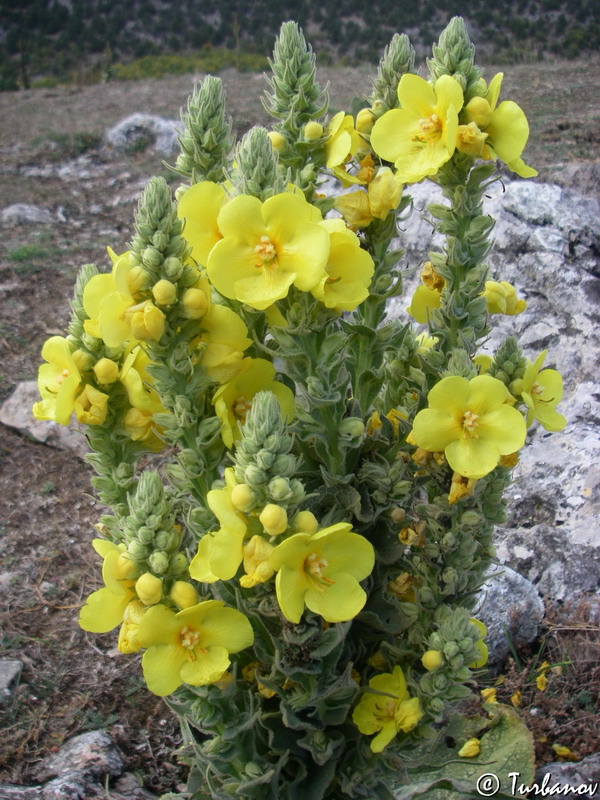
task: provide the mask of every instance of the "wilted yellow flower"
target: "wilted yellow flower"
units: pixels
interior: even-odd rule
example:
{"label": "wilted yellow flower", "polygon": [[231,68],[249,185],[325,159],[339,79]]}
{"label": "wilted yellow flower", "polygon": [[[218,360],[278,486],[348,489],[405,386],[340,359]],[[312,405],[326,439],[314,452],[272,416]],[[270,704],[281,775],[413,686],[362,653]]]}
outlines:
{"label": "wilted yellow flower", "polygon": [[521,706],[522,693],[519,689],[511,695],[510,700],[513,707],[517,708]]}
{"label": "wilted yellow flower", "polygon": [[243,565],[246,574],[240,578],[240,585],[246,588],[251,588],[259,583],[262,583],[270,579],[275,572],[269,561],[271,555],[275,547],[258,535],[254,535],[244,547]]}
{"label": "wilted yellow flower", "polygon": [[142,646],[148,648],[142,659],[144,677],[150,691],[160,696],[171,694],[184,682],[195,686],[208,684],[218,681],[230,665],[229,654],[238,652],[252,644],[254,638],[252,628],[247,618],[235,609],[225,607],[221,601],[209,600],[175,613],[163,605],[152,606],[143,617],[139,626],[138,639]]}
{"label": "wilted yellow flower", "polygon": [[100,425],[106,420],[109,396],[98,390],[90,384],[86,384],[81,393],[75,398],[74,408],[77,419],[80,423],[90,425]]}
{"label": "wilted yellow flower", "polygon": [[410,697],[401,667],[396,665],[392,673],[384,673],[369,680],[369,688],[374,691],[364,693],[359,703],[354,710],[352,718],[361,733],[369,735],[379,732],[371,742],[370,747],[374,753],[379,753],[401,732],[408,733],[417,725],[423,714],[419,699]]}
{"label": "wilted yellow flower", "polygon": [[483,702],[496,703],[497,699],[496,692],[497,692],[496,688],[491,687],[491,688],[484,689],[480,691]]}
{"label": "wilted yellow flower", "polygon": [[282,411],[283,416],[291,420],[294,415],[294,396],[291,390],[282,383],[275,380],[275,368],[272,363],[264,359],[245,358],[242,362],[239,371],[233,379],[223,385],[216,391],[212,401],[215,408],[215,412],[221,421],[222,425],[221,435],[226,446],[230,448],[240,435],[239,424],[244,424],[254,396],[260,391],[270,391],[276,396]]}
{"label": "wilted yellow flower", "polygon": [[54,336],[44,342],[41,355],[47,363],[41,365],[38,370],[38,388],[42,400],[34,404],[32,411],[35,418],[41,420],[52,420],[62,425],[68,425],[75,406],[75,400],[81,384],[81,376],[77,366],[72,356],[72,349],[69,343],[64,337]]}
{"label": "wilted yellow flower", "polygon": [[458,756],[462,758],[472,758],[477,756],[480,752],[480,740],[477,738],[471,738],[465,742],[458,752]]}
{"label": "wilted yellow flower", "polygon": [[486,300],[487,311],[491,314],[517,315],[526,309],[526,301],[522,299],[517,298],[516,289],[510,283],[503,281],[499,283],[494,281],[486,281],[485,288],[483,295]]}
{"label": "wilted yellow flower", "polygon": [[418,182],[427,176],[436,174],[440,167],[453,155],[456,145],[459,113],[463,105],[463,94],[460,84],[448,75],[441,76],[433,87],[424,79],[412,74],[404,74],[398,84],[398,97],[402,108],[389,110],[376,121],[371,133],[371,146],[380,157],[395,164],[397,180],[403,183]]}
{"label": "wilted yellow flower", "polygon": [[464,477],[455,471],[452,476],[450,491],[448,497],[448,501],[451,505],[456,503],[460,500],[472,496],[477,482],[476,479]]}
{"label": "wilted yellow flower", "polygon": [[210,254],[207,267],[209,278],[217,290],[226,297],[238,300],[262,311],[276,301],[286,296],[292,284],[302,291],[311,291],[322,279],[329,252],[329,235],[317,222],[321,219],[320,212],[301,195],[294,193],[280,193],[262,203],[255,197],[240,195],[223,207],[218,218],[219,228],[224,238],[215,245]]}
{"label": "wilted yellow flower", "polygon": [[515,452],[523,446],[526,434],[526,425],[521,413],[506,403],[508,391],[502,381],[482,374],[470,380],[456,376],[445,377],[428,394],[429,408],[418,412],[413,423],[412,437],[419,447],[429,451],[443,451],[451,468],[464,477],[477,479],[485,476],[497,466],[500,456]]}
{"label": "wilted yellow flower", "polygon": [[351,619],[357,615],[366,602],[366,593],[358,583],[371,573],[374,565],[374,548],[367,539],[351,531],[352,526],[348,523],[336,523],[314,534],[300,533],[291,536],[275,548],[270,559],[271,566],[277,571],[276,586],[277,599],[283,614],[290,622],[299,623],[305,606],[329,622],[339,622]]}
{"label": "wilted yellow flower", "polygon": [[552,748],[558,757],[562,760],[574,761],[578,761],[580,757],[566,746],[561,745],[557,744],[553,744]]}

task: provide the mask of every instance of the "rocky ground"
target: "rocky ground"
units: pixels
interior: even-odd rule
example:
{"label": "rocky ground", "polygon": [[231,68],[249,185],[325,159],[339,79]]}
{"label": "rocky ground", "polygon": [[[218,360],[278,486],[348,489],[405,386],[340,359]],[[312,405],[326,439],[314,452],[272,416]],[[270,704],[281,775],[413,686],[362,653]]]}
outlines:
{"label": "rocky ground", "polygon": [[[510,520],[498,534],[499,556],[529,580],[530,601],[522,600],[521,622],[543,595],[548,613],[524,643],[521,623],[506,625],[511,635],[509,648],[501,625],[496,633],[500,647],[513,650],[497,695],[505,702],[519,690],[523,712],[536,737],[539,764],[556,759],[553,743],[568,747],[579,758],[599,752],[598,691],[600,684],[599,614],[596,594],[600,546],[598,539],[598,391],[595,376],[599,298],[598,193],[600,166],[593,158],[599,138],[595,95],[600,65],[568,63],[507,69],[506,94],[520,101],[530,117],[532,132],[528,161],[540,169],[540,179],[528,184],[507,182],[490,191],[490,211],[499,217],[492,267],[502,279],[513,280],[528,300],[528,311],[515,321],[531,358],[548,346],[548,363],[566,376],[565,412],[570,425],[558,435],[535,434],[512,491]],[[158,793],[173,789],[185,779],[185,772],[171,755],[178,742],[177,726],[162,701],[145,691],[136,657],[119,657],[113,635],[90,636],[76,626],[77,608],[99,582],[90,540],[99,510],[89,492],[90,468],[52,432],[45,444],[0,423],[0,562],[2,659],[20,662],[4,673],[9,692],[0,699],[0,782],[38,785],[48,779],[47,759],[73,735],[102,729],[120,747],[128,770],[143,776],[146,787]],[[7,122],[0,141],[0,403],[22,382],[35,379],[41,345],[49,335],[63,332],[68,313],[68,300],[77,268],[88,261],[107,266],[106,245],[123,250],[131,235],[134,201],[151,174],[168,174],[148,134],[128,138],[123,149],[107,143],[105,131],[135,111],[175,118],[193,83],[190,75],[160,81],[0,94],[0,113]],[[258,98],[265,84],[259,76],[228,73],[224,78],[238,130],[266,119]],[[370,86],[366,70],[331,70],[320,79],[333,81],[332,107],[341,108]],[[416,212],[401,234],[413,265],[427,249],[422,186],[414,191]],[[544,659],[557,666],[544,693],[535,686],[535,668]],[[26,411],[31,401],[19,395],[12,410]]]}

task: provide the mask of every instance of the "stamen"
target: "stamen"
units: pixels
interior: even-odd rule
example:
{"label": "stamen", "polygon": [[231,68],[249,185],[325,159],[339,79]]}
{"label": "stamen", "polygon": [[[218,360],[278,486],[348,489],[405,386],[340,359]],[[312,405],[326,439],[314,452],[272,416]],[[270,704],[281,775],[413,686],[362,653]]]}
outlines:
{"label": "stamen", "polygon": [[463,417],[463,429],[466,437],[473,438],[478,438],[477,429],[479,426],[479,416],[471,411],[465,411]]}
{"label": "stamen", "polygon": [[233,404],[232,409],[234,416],[243,424],[245,424],[247,414],[252,406],[252,402],[248,400],[243,396],[239,396],[241,397],[236,398]]}
{"label": "stamen", "polygon": [[199,640],[199,633],[185,625],[180,632],[180,641],[182,646],[187,649],[191,651],[195,648]]}
{"label": "stamen", "polygon": [[277,258],[277,251],[275,245],[268,236],[264,235],[259,238],[259,243],[255,246],[254,251],[257,256],[257,261],[255,265],[258,267],[270,266],[274,266]]}

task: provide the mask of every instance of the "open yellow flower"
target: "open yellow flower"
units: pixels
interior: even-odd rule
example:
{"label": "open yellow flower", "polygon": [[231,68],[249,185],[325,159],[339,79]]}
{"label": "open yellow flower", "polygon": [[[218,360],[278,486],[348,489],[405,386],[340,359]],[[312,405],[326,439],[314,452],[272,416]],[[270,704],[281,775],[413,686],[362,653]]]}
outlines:
{"label": "open yellow flower", "polygon": [[379,732],[371,742],[370,747],[374,753],[379,753],[401,732],[408,733],[417,725],[423,714],[419,699],[410,697],[402,670],[399,666],[395,666],[392,673],[384,673],[369,680],[369,687],[374,692],[365,692],[353,713],[353,720],[362,734],[369,735]]}
{"label": "open yellow flower", "polygon": [[[521,157],[529,136],[529,127],[527,119],[521,108],[512,101],[505,101],[497,105],[502,83],[503,73],[497,73],[491,81],[483,97],[473,97],[464,108],[464,117],[467,125],[461,125],[458,134],[458,148],[473,155],[477,155],[486,160],[498,158],[506,164],[510,170],[524,178],[532,177],[538,174],[536,170],[525,164]],[[473,151],[474,145],[479,152]]]}
{"label": "open yellow flower", "polygon": [[395,164],[396,170],[396,179],[402,183],[418,182],[427,176],[436,174],[439,169],[455,152],[458,124],[458,114],[463,105],[463,93],[459,83],[453,78],[447,75],[440,77],[433,87],[422,78],[412,74],[404,74],[398,84],[398,97],[402,108],[389,110],[377,120],[371,133],[371,146],[380,157]]}
{"label": "open yellow flower", "polygon": [[522,380],[514,381],[510,389],[516,394],[520,394],[528,408],[527,417],[527,425],[531,425],[535,418],[546,430],[554,432],[562,430],[565,426],[567,421],[565,417],[556,410],[557,404],[561,401],[563,393],[563,381],[561,375],[556,370],[548,369],[540,371],[547,354],[547,349],[538,355],[533,365],[529,361]]}
{"label": "open yellow flower", "polygon": [[444,378],[432,388],[428,396],[429,408],[419,411],[414,420],[411,435],[418,447],[431,452],[443,452],[452,470],[467,478],[482,478],[497,466],[501,456],[515,452],[523,446],[526,434],[526,426],[522,414],[507,403],[511,396],[502,381],[487,375],[481,375],[469,380],[462,377],[452,376]]}
{"label": "open yellow flower", "polygon": [[207,181],[194,184],[187,189],[180,198],[178,204],[178,217],[185,220],[183,235],[192,249],[192,258],[201,265],[206,267],[210,252],[215,244],[222,238],[222,234],[217,223],[219,213],[227,201],[227,196],[224,187],[219,184]]}
{"label": "open yellow flower", "polygon": [[360,135],[355,129],[353,117],[341,110],[330,120],[326,133],[328,138],[325,143],[326,165],[327,169],[333,169],[342,165],[350,158],[358,152],[364,141]]}
{"label": "open yellow flower", "polygon": [[408,313],[417,322],[423,324],[428,322],[432,310],[441,307],[441,292],[421,284],[416,289],[411,300],[411,304],[406,309]]}
{"label": "open yellow flower", "polygon": [[32,411],[35,418],[41,420],[52,420],[62,425],[68,425],[72,414],[75,408],[75,402],[81,383],[81,376],[78,368],[73,358],[71,346],[65,337],[53,336],[44,343],[41,354],[46,363],[40,366],[38,372],[38,387],[42,400],[34,404]]}
{"label": "open yellow flower", "polygon": [[131,326],[133,309],[137,302],[134,296],[134,284],[131,276],[137,274],[130,265],[129,251],[116,258],[110,274],[99,274],[92,277],[85,286],[83,294],[83,303],[85,311],[89,318],[84,324],[87,333],[104,341],[107,346],[114,348],[119,347],[133,338]]}
{"label": "open yellow flower", "polygon": [[325,267],[326,274],[321,281],[312,291],[313,295],[327,307],[342,311],[352,311],[369,296],[368,291],[374,271],[374,262],[369,253],[361,248],[359,238],[349,230],[341,219],[328,219],[319,224],[328,232],[330,239],[329,258]]}
{"label": "open yellow flower", "polygon": [[142,647],[148,648],[144,654],[142,662],[144,677],[150,691],[160,696],[171,694],[184,682],[196,686],[217,682],[231,663],[229,653],[236,653],[252,644],[254,639],[251,624],[243,614],[235,609],[225,607],[221,601],[209,600],[175,613],[163,605],[152,606],[144,615],[139,626],[138,639]]}
{"label": "open yellow flower", "polygon": [[275,368],[272,363],[264,359],[255,359],[247,357],[243,360],[239,371],[233,379],[223,385],[216,391],[212,401],[215,408],[216,415],[220,418],[222,425],[222,437],[226,447],[231,447],[240,436],[239,424],[245,424],[246,416],[251,407],[253,397],[260,391],[271,391],[276,396],[284,416],[291,420],[294,415],[294,396],[292,391],[282,383],[275,380]]}
{"label": "open yellow flower", "polygon": [[244,557],[243,543],[248,531],[248,518],[235,507],[232,501],[232,492],[236,484],[233,468],[226,468],[225,473],[225,488],[210,490],[207,495],[207,503],[219,521],[220,527],[219,531],[207,533],[199,542],[197,553],[190,564],[189,571],[191,577],[201,582],[212,583],[218,580],[228,580],[235,575]]}
{"label": "open yellow flower", "polygon": [[347,621],[358,614],[366,602],[366,594],[358,582],[371,574],[374,564],[374,548],[367,539],[351,531],[352,526],[348,523],[337,523],[313,534],[299,533],[292,536],[276,547],[270,558],[270,564],[277,571],[276,594],[283,615],[291,622],[298,623],[306,606],[329,622]]}
{"label": "open yellow flower", "polygon": [[91,594],[86,601],[80,612],[79,621],[80,627],[87,631],[98,633],[108,632],[122,623],[125,610],[130,602],[135,599],[134,585],[137,568],[136,564],[126,555],[124,546],[118,546],[109,541],[101,539],[94,539],[92,543],[95,550],[103,559],[102,575],[105,587]]}
{"label": "open yellow flower", "polygon": [[276,195],[262,203],[255,197],[240,195],[223,207],[218,218],[219,228],[224,237],[211,249],[207,267],[209,278],[217,290],[226,297],[238,300],[262,311],[276,301],[286,296],[292,283],[302,291],[311,291],[322,279],[329,252],[329,238],[326,231],[316,223],[321,219],[320,212],[301,195],[289,192]]}
{"label": "open yellow flower", "polygon": [[151,450],[161,450],[163,442],[155,435],[156,426],[153,421],[153,414],[162,413],[166,411],[156,390],[152,388],[152,380],[147,370],[150,360],[146,352],[138,345],[132,349],[124,361],[119,378],[126,390],[131,408],[126,412],[123,421],[126,432],[132,440],[142,442]]}
{"label": "open yellow flower", "polygon": [[248,331],[247,327],[239,315],[225,306],[213,304],[202,319],[201,325],[204,330],[199,340],[205,344],[200,361],[208,376],[219,383],[226,383],[234,378],[239,371],[244,357],[243,352],[252,344],[252,340],[248,338]]}

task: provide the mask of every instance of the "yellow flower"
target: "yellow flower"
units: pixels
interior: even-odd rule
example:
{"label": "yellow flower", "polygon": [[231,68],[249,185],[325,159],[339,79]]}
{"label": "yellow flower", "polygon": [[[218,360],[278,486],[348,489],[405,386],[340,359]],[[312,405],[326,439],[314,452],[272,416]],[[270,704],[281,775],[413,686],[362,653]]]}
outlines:
{"label": "yellow flower", "polygon": [[199,339],[205,346],[202,352],[200,363],[210,378],[220,383],[226,383],[232,380],[240,370],[244,356],[243,352],[253,343],[249,336],[247,327],[239,315],[225,306],[213,304],[210,309],[203,317],[201,325],[204,330]]}
{"label": "yellow flower", "polygon": [[122,622],[125,610],[129,603],[135,598],[133,577],[137,569],[135,563],[124,553],[124,546],[118,546],[111,542],[101,539],[95,539],[92,543],[95,550],[103,559],[102,576],[106,587],[90,594],[80,612],[79,624],[82,629],[96,633],[102,633],[110,631]]}
{"label": "yellow flower", "polygon": [[484,689],[480,691],[483,702],[497,703],[496,688],[491,687],[491,688]]}
{"label": "yellow flower", "polygon": [[127,317],[130,318],[131,328],[131,333],[134,339],[139,340],[151,340],[158,341],[164,333],[166,318],[162,311],[156,307],[151,299],[127,309]]}
{"label": "yellow flower", "polygon": [[348,224],[355,228],[367,227],[371,222],[373,217],[370,206],[368,194],[362,190],[358,190],[336,197],[334,204],[334,208],[340,212]]}
{"label": "yellow flower", "polygon": [[329,622],[339,622],[351,619],[359,613],[366,601],[366,594],[358,582],[371,574],[374,564],[374,548],[367,539],[351,531],[352,526],[348,523],[336,523],[313,534],[299,533],[291,536],[275,548],[270,559],[271,566],[277,571],[276,595],[283,614],[290,622],[299,623],[305,606]]}
{"label": "yellow flower", "polygon": [[462,758],[472,758],[477,756],[480,752],[480,740],[477,738],[471,738],[465,742],[458,752],[458,756]]}
{"label": "yellow flower", "polygon": [[501,381],[486,375],[481,375],[469,380],[462,377],[452,376],[444,378],[432,388],[428,396],[429,408],[421,411],[415,417],[411,434],[418,447],[431,452],[443,451],[451,469],[464,477],[477,479],[485,476],[496,467],[501,456],[515,452],[523,446],[526,434],[525,420],[518,411],[507,404],[508,391]]}
{"label": "yellow flower", "polygon": [[163,442],[154,434],[153,414],[158,413],[163,413],[167,410],[162,405],[159,395],[151,386],[151,379],[146,368],[151,362],[145,351],[138,345],[132,349],[124,361],[120,375],[120,381],[125,387],[131,408],[126,413],[123,421],[126,432],[133,441],[140,441],[153,450],[160,450]]}
{"label": "yellow flower", "polygon": [[447,75],[440,77],[432,88],[424,79],[412,74],[404,74],[398,84],[398,97],[402,108],[389,110],[377,120],[371,133],[371,146],[380,157],[396,165],[396,179],[403,183],[418,182],[427,176],[436,174],[439,169],[455,152],[458,124],[458,114],[463,104],[463,93],[459,83],[453,78]]}
{"label": "yellow flower", "polygon": [[356,117],[356,130],[361,134],[370,134],[376,118],[371,109],[367,108],[363,108],[358,113]]}
{"label": "yellow flower", "polygon": [[484,623],[475,618],[471,618],[470,621],[478,630],[480,634],[480,638],[476,641],[476,647],[479,652],[479,658],[473,663],[469,664],[469,668],[474,669],[481,669],[488,662],[489,652],[484,640],[487,633],[487,629]]}
{"label": "yellow flower", "polygon": [[581,758],[567,747],[559,744],[553,744],[552,748],[557,755],[561,760],[577,761]]}
{"label": "yellow flower", "polygon": [[255,534],[244,547],[244,556],[243,561],[244,569],[246,574],[240,578],[240,585],[246,588],[251,588],[270,579],[274,573],[274,569],[269,562],[270,556],[275,548],[261,536]]}
{"label": "yellow flower", "polygon": [[[474,490],[476,486],[477,480],[472,478],[466,478],[455,471],[452,476],[450,491],[448,497],[449,504],[455,504],[460,500],[473,495]],[[501,464],[502,460],[505,456],[502,456],[499,462]]]}
{"label": "yellow flower", "polygon": [[233,468],[226,468],[225,473],[225,488],[210,490],[207,495],[207,503],[219,521],[220,529],[216,532],[207,533],[199,542],[197,553],[190,564],[189,569],[190,576],[196,580],[209,583],[219,580],[227,580],[233,577],[243,559],[243,544],[247,531],[248,519],[232,503],[232,491],[236,484]]}
{"label": "yellow flower", "polygon": [[93,387],[92,385],[86,384],[81,392],[75,400],[74,407],[77,419],[81,424],[96,425],[100,425],[105,421],[107,413],[107,407],[109,396]]}
{"label": "yellow flower", "polygon": [[133,338],[131,325],[133,310],[137,302],[134,296],[139,280],[139,270],[130,265],[130,253],[126,252],[115,259],[111,274],[98,274],[91,278],[85,286],[83,294],[83,303],[85,311],[89,318],[84,323],[85,330],[90,335],[102,339],[108,347],[117,348]]}
{"label": "yellow flower", "polygon": [[550,664],[546,661],[544,661],[537,671],[537,675],[535,679],[536,684],[537,688],[541,691],[545,691],[547,687],[548,683],[547,673],[550,669]]}
{"label": "yellow flower", "polygon": [[526,309],[526,301],[522,299],[517,298],[516,289],[510,283],[503,281],[499,283],[494,281],[487,281],[485,285],[485,291],[482,293],[486,300],[487,311],[491,314],[517,315]]}
{"label": "yellow flower", "polygon": [[219,680],[231,663],[229,654],[237,652],[253,644],[253,632],[249,620],[236,609],[225,607],[221,601],[209,600],[175,613],[163,605],[155,605],[146,612],[139,625],[138,638],[142,646],[147,648],[142,660],[144,677],[150,691],[160,696],[171,694],[184,682],[195,686],[213,683]]}
{"label": "yellow flower", "polygon": [[556,410],[557,404],[561,401],[563,393],[563,381],[561,376],[556,370],[548,369],[540,371],[547,354],[547,349],[538,355],[533,364],[528,363],[522,380],[514,381],[511,385],[511,390],[515,394],[520,394],[528,408],[527,417],[527,426],[531,424],[536,418],[546,430],[555,432],[563,429],[567,421],[565,417]]}
{"label": "yellow flower", "polygon": [[286,509],[276,504],[272,503],[266,505],[261,512],[259,516],[259,520],[263,526],[265,533],[271,536],[275,536],[284,533],[288,526],[288,521]]}
{"label": "yellow flower", "polygon": [[329,258],[325,267],[326,273],[320,282],[312,291],[313,295],[327,307],[342,311],[352,311],[369,296],[368,288],[374,273],[374,262],[369,253],[360,247],[360,241],[356,235],[346,227],[341,219],[324,220],[320,225],[328,232],[330,240]]}
{"label": "yellow flower", "polygon": [[342,165],[358,152],[364,141],[360,135],[355,130],[353,117],[340,110],[330,121],[326,132],[328,137],[325,143],[326,166],[329,170]]}
{"label": "yellow flower", "polygon": [[119,631],[118,644],[118,648],[121,653],[130,654],[139,651],[141,648],[138,638],[139,625],[143,616],[146,612],[147,608],[141,601],[136,599],[131,601],[126,607],[123,616],[123,622]]}
{"label": "yellow flower", "polygon": [[264,359],[245,358],[242,362],[240,369],[236,376],[217,390],[212,400],[216,415],[220,418],[222,425],[221,435],[226,446],[231,447],[240,436],[239,424],[244,424],[254,396],[258,391],[271,391],[277,397],[283,416],[291,420],[294,415],[294,396],[291,390],[282,383],[275,381],[275,368],[272,363]]}
{"label": "yellow flower", "polygon": [[[464,116],[468,126],[473,132],[469,135],[462,132],[457,145],[459,149],[487,160],[499,158],[514,172],[523,178],[532,177],[538,174],[536,170],[526,165],[521,157],[529,136],[529,127],[527,119],[521,108],[512,101],[505,101],[497,105],[504,73],[498,73],[493,78],[483,97],[473,97],[464,109]],[[468,148],[474,138],[481,144],[481,152],[474,152]],[[476,127],[485,138],[478,137],[472,126]]]}
{"label": "yellow flower", "polygon": [[380,167],[375,176],[368,185],[368,194],[369,204],[372,216],[378,219],[385,219],[390,210],[398,208],[402,195],[403,186],[388,167]]}
{"label": "yellow flower", "polygon": [[517,708],[521,706],[522,700],[522,693],[519,689],[516,692],[511,695],[510,700],[513,707]]}
{"label": "yellow flower", "polygon": [[41,354],[46,363],[40,366],[38,372],[38,388],[42,400],[34,404],[32,411],[35,418],[41,420],[52,420],[62,425],[68,425],[75,406],[75,400],[81,384],[81,375],[73,358],[70,344],[64,337],[54,336],[44,342]]}
{"label": "yellow flower", "polygon": [[410,697],[402,670],[399,666],[395,666],[392,673],[384,673],[369,680],[369,687],[374,692],[364,693],[353,713],[353,720],[362,734],[369,735],[379,732],[371,742],[370,747],[374,753],[379,753],[401,732],[408,733],[417,725],[423,714],[419,699]]}
{"label": "yellow flower", "polygon": [[191,254],[193,259],[206,268],[209,255],[214,245],[222,238],[222,234],[217,223],[218,215],[227,201],[226,192],[222,185],[207,181],[203,181],[188,188],[178,200],[178,217],[185,220],[183,236],[191,247]]}
{"label": "yellow flower", "polygon": [[321,219],[320,212],[306,201],[304,197],[294,193],[280,193],[262,203],[255,197],[240,195],[223,207],[218,218],[219,227],[224,237],[211,251],[207,264],[208,275],[215,288],[224,296],[245,303],[258,310],[263,310],[276,301],[286,296],[292,283],[302,291],[311,291],[322,279],[329,252],[329,235],[317,222]]}
{"label": "yellow flower", "polygon": [[413,295],[410,306],[406,309],[409,314],[417,322],[423,324],[428,322],[432,310],[441,307],[441,293],[436,289],[432,289],[423,284],[418,286]]}

